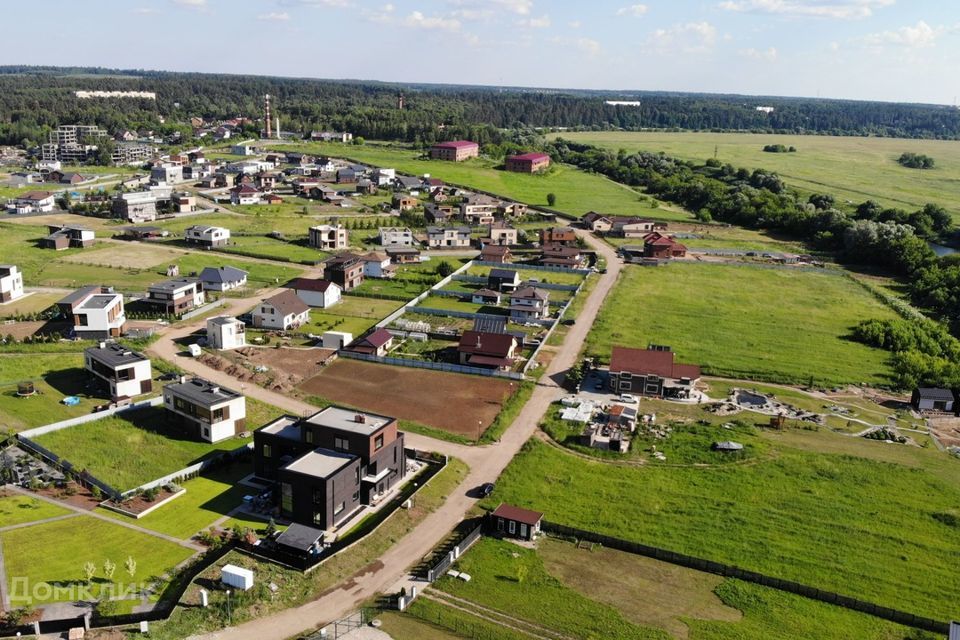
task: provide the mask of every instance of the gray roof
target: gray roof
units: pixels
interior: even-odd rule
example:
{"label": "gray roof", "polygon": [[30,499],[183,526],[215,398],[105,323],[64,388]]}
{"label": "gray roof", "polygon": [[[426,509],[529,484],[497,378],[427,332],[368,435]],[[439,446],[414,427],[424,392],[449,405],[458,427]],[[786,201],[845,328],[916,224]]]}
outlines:
{"label": "gray roof", "polygon": [[318,541],[323,539],[325,533],[323,530],[296,523],[292,523],[277,539],[276,542],[285,546],[303,551],[307,551]]}
{"label": "gray roof", "polygon": [[150,360],[141,354],[130,350],[117,343],[106,343],[104,347],[93,347],[85,349],[85,353],[94,359],[112,368]]}
{"label": "gray roof", "polygon": [[149,291],[174,292],[189,286],[194,285],[198,282],[197,278],[186,278],[176,278],[168,280],[155,284],[151,284],[148,288]]}
{"label": "gray roof", "polygon": [[96,294],[88,298],[80,307],[82,309],[105,309],[115,302],[118,294]]}
{"label": "gray roof", "polygon": [[425,228],[429,236],[432,235],[442,234],[448,230],[456,231],[459,234],[465,234],[469,235],[471,231],[470,227],[466,226],[445,227],[433,226],[429,226]]}
{"label": "gray roof", "polygon": [[511,294],[511,299],[527,299],[548,300],[548,293],[545,291],[531,286],[527,286],[522,288]]}
{"label": "gray roof", "polygon": [[286,415],[277,419],[273,422],[261,429],[260,432],[275,435],[282,438],[297,441],[301,441],[301,430],[299,424],[299,419],[293,416]]}
{"label": "gray roof", "polygon": [[208,324],[209,323],[216,325],[230,325],[235,323],[244,324],[243,322],[233,317],[229,316],[218,316],[208,320]]}
{"label": "gray roof", "polygon": [[209,407],[238,398],[243,396],[235,391],[222,387],[201,378],[193,378],[185,382],[169,384],[163,389],[178,397],[184,398],[196,404]]}
{"label": "gray roof", "polygon": [[74,291],[57,302],[59,304],[72,306],[79,302],[96,293],[100,293],[103,289],[101,286],[93,285],[88,285]]}
{"label": "gray roof", "polygon": [[918,388],[917,391],[920,397],[919,398],[940,401],[954,401],[954,395],[951,390],[940,388]]}
{"label": "gray roof", "polygon": [[243,280],[247,277],[248,273],[240,269],[229,266],[222,266],[220,267],[205,267],[200,274],[199,279],[203,282],[221,283],[230,282],[238,282]]}
{"label": "gray roof", "polygon": [[358,459],[355,455],[319,448],[309,452],[287,465],[283,469],[319,478],[328,478]]}
{"label": "gray roof", "polygon": [[281,315],[300,314],[309,311],[310,307],[305,303],[292,290],[286,289],[281,292],[263,301],[262,304],[273,306]]}
{"label": "gray roof", "polygon": [[489,273],[489,277],[500,278],[512,279],[516,279],[518,275],[517,271],[504,269],[494,268]]}
{"label": "gray roof", "polygon": [[[343,431],[369,436],[395,420],[391,417],[334,406],[330,406],[305,419],[307,423],[319,426],[323,426]],[[358,421],[357,417],[362,417],[362,422]]]}

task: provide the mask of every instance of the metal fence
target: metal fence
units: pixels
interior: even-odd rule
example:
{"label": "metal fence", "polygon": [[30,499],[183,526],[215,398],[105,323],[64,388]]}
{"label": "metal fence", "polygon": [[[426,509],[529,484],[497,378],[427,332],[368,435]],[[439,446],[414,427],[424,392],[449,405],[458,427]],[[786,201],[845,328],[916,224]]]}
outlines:
{"label": "metal fence", "polygon": [[390,365],[439,371],[453,373],[459,373],[489,377],[499,377],[517,380],[522,380],[524,377],[522,373],[483,369],[449,363],[442,363],[409,359],[377,356],[347,351],[340,351],[340,357]]}
{"label": "metal fence", "polygon": [[364,608],[345,617],[331,623],[310,635],[305,637],[304,640],[336,640],[370,623],[372,619],[372,613]]}
{"label": "metal fence", "polygon": [[428,569],[426,573],[426,578],[431,584],[440,577],[444,575],[449,567],[464,553],[475,543],[479,540],[482,535],[483,529],[482,519],[477,525],[458,541],[454,544],[452,548]]}
{"label": "metal fence", "polygon": [[763,586],[802,596],[874,616],[903,625],[944,635],[950,630],[948,623],[916,615],[791,581],[773,577],[731,565],[716,562],[680,553],[612,537],[559,524],[543,521],[540,528],[546,533],[596,543],[618,550],[721,576],[735,578]]}
{"label": "metal fence", "polygon": [[81,484],[89,488],[96,487],[107,497],[117,500],[122,496],[121,492],[97,478],[85,470],[78,470],[67,460],[62,458],[26,437],[22,434],[18,434],[17,438],[20,446],[31,454],[40,458],[53,467],[61,470],[67,477],[71,477]]}
{"label": "metal fence", "polygon": [[479,266],[488,266],[496,268],[504,268],[514,270],[532,270],[549,272],[570,273],[586,275],[592,272],[588,269],[569,269],[561,267],[556,267],[544,265],[530,265],[518,263],[511,263],[507,265],[499,263],[475,260],[472,265]]}

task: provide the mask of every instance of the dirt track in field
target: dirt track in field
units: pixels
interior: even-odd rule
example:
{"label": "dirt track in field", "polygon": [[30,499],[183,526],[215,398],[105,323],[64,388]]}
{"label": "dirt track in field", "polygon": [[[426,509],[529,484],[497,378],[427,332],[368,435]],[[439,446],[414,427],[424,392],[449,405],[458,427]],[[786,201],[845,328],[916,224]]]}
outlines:
{"label": "dirt track in field", "polygon": [[304,392],[330,400],[404,419],[472,438],[477,438],[479,422],[479,433],[483,432],[495,418],[511,389],[510,383],[506,380],[383,365],[341,359],[328,366],[323,373],[304,382],[299,388]]}

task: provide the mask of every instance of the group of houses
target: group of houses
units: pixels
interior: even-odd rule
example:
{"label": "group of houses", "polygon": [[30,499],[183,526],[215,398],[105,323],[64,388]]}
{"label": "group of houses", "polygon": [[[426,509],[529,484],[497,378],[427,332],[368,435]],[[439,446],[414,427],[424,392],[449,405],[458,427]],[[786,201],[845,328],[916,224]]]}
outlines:
{"label": "group of houses", "polygon": [[[479,157],[480,148],[478,143],[465,140],[455,140],[437,143],[430,148],[429,154],[431,159],[456,162],[460,162]],[[504,170],[521,173],[535,173],[545,170],[550,166],[551,160],[549,155],[541,152],[531,152],[509,156],[505,159]]]}

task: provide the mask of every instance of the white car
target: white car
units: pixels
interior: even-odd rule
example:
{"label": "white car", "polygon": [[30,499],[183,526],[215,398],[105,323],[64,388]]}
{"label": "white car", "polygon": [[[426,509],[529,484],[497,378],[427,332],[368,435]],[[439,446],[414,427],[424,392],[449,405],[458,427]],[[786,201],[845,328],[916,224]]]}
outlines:
{"label": "white car", "polygon": [[619,401],[624,403],[631,404],[635,404],[639,401],[634,395],[628,394],[621,394],[619,397]]}

